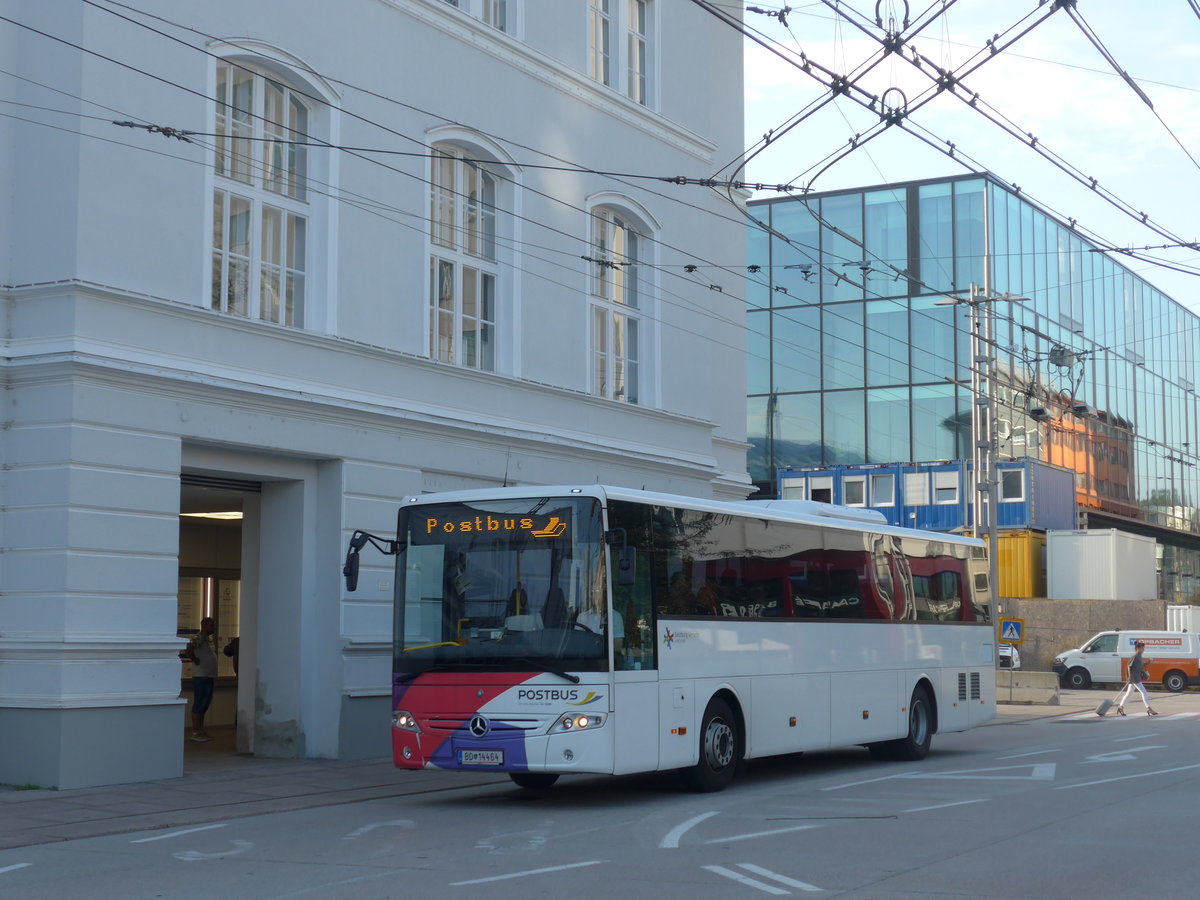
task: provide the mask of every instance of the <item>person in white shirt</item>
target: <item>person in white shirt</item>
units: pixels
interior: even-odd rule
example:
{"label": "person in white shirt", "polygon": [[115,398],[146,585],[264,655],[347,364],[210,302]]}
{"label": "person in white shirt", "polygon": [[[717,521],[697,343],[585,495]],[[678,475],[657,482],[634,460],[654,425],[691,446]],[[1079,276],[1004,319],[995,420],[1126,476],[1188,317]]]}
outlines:
{"label": "person in white shirt", "polygon": [[[605,631],[606,612],[603,594],[597,594],[594,598],[593,607],[579,614],[576,621],[581,626],[598,635],[603,635]],[[615,650],[619,653],[623,651],[624,637],[623,619],[620,613],[614,610],[612,625],[612,634]]]}
{"label": "person in white shirt", "polygon": [[199,632],[191,641],[182,656],[193,663],[192,676],[193,699],[191,714],[193,726],[191,740],[195,742],[207,742],[213,740],[205,729],[204,720],[207,710],[212,702],[217,672],[217,662],[213,635],[215,627],[215,620],[209,616],[201,619]]}

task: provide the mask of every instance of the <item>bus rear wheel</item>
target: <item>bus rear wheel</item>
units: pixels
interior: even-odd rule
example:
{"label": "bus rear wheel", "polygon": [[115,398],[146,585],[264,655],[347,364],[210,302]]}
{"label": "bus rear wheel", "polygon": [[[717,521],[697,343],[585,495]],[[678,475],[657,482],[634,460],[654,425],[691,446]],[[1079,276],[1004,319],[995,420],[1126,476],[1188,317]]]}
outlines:
{"label": "bus rear wheel", "polygon": [[553,786],[559,778],[559,774],[545,773],[515,772],[510,772],[509,777],[517,786],[527,789],[547,789]]}
{"label": "bus rear wheel", "polygon": [[700,737],[699,760],[695,766],[685,771],[685,779],[692,790],[699,792],[714,792],[722,790],[732,781],[741,757],[741,742],[737,721],[728,703],[721,698],[713,698],[706,708],[701,727]]}
{"label": "bus rear wheel", "polygon": [[908,716],[908,728],[906,736],[896,740],[879,742],[868,745],[873,756],[880,759],[911,761],[923,760],[927,755],[931,744],[933,729],[933,713],[932,702],[925,687],[917,687],[914,691],[909,705]]}

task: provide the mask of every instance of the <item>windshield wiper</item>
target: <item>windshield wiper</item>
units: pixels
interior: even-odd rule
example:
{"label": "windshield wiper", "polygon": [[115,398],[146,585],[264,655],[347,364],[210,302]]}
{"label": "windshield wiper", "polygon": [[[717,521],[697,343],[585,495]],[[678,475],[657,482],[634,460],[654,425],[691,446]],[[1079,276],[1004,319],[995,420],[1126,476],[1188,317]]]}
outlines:
{"label": "windshield wiper", "polygon": [[545,672],[556,675],[572,683],[579,683],[581,679],[579,677],[548,665],[543,662],[527,657],[515,657],[514,662],[522,662],[536,667]]}

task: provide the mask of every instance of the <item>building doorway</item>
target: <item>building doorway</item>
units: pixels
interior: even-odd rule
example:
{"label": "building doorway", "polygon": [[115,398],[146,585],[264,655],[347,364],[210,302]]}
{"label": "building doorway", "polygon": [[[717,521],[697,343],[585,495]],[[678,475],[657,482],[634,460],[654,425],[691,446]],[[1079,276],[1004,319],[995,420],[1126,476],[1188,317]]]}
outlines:
{"label": "building doorway", "polygon": [[[211,618],[215,621],[214,643],[218,664],[216,686],[211,706],[205,715],[204,726],[214,740],[206,743],[185,742],[185,766],[191,766],[201,758],[233,754],[239,749],[237,735],[239,698],[242,688],[239,677],[240,640],[243,619],[242,590],[243,519],[246,495],[260,493],[261,484],[183,474],[181,478],[177,629],[178,637],[191,641],[199,632],[202,618]],[[188,704],[182,721],[189,726],[192,698],[192,663],[183,660],[181,674],[181,695]]]}

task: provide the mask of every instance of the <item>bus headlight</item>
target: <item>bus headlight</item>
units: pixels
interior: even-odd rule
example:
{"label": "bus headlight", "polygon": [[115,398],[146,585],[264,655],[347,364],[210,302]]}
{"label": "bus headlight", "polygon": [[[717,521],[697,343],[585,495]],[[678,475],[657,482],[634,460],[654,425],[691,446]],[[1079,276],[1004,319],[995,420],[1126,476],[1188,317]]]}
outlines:
{"label": "bus headlight", "polygon": [[605,719],[604,715],[592,713],[585,714],[577,713],[568,713],[561,716],[556,722],[551,731],[555,733],[575,732],[595,729],[603,725]]}
{"label": "bus headlight", "polygon": [[392,721],[393,727],[404,730],[416,733],[421,733],[415,718],[410,712],[399,710],[394,710],[392,716]]}

